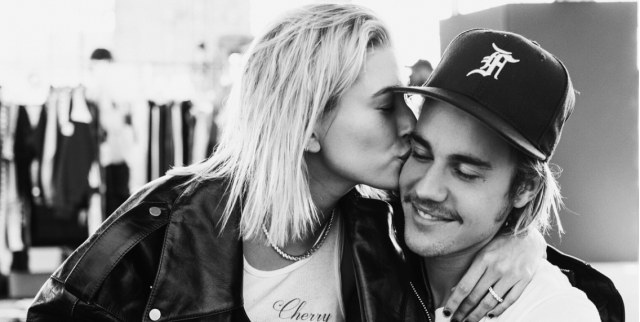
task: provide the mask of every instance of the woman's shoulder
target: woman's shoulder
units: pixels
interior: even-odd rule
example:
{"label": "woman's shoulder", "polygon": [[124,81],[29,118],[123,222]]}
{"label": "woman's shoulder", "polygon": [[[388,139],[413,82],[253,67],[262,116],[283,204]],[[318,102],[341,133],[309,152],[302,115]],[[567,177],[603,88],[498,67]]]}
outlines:
{"label": "woman's shoulder", "polygon": [[567,278],[559,268],[544,260],[538,268],[531,281],[517,301],[499,317],[499,321],[562,321],[573,320],[600,321],[598,312],[593,304],[582,291],[572,286]]}
{"label": "woman's shoulder", "polygon": [[[85,273],[76,274],[76,272],[101,271],[102,267],[110,268],[136,245],[143,243],[156,251],[162,248],[163,239],[147,238],[155,232],[164,229],[175,216],[182,211],[175,211],[185,203],[203,202],[215,199],[211,192],[220,191],[221,196],[223,190],[221,182],[213,180],[203,182],[191,181],[187,176],[164,176],[145,185],[136,192],[105,220],[98,230],[73,252],[67,260],[53,276],[62,280],[73,281],[73,276],[84,277]],[[100,267],[91,268],[92,264]]]}

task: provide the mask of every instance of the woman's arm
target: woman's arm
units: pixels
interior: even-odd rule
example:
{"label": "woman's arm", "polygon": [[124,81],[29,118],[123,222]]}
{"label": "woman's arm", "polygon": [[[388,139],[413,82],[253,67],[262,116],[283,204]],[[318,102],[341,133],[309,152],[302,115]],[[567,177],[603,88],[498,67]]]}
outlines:
{"label": "woman's arm", "polygon": [[[546,243],[541,233],[536,230],[532,230],[525,236],[520,237],[508,236],[497,236],[479,252],[469,269],[458,284],[445,305],[445,309],[452,313],[451,322],[460,321],[477,322],[485,316],[493,317],[498,316],[517,300],[531,280],[542,259],[546,257]],[[501,304],[489,293],[489,286],[493,288],[496,294],[504,300]]]}

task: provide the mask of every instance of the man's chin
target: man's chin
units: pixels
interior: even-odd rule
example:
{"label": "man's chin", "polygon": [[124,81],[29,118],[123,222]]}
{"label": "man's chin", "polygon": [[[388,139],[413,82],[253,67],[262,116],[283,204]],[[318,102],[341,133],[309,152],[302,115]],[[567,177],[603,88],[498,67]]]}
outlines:
{"label": "man's chin", "polygon": [[409,227],[406,227],[405,234],[405,242],[408,248],[413,252],[418,255],[422,257],[433,257],[445,255],[449,253],[450,245],[445,242],[438,242],[430,240],[427,238],[416,238],[413,236],[419,236],[419,233],[411,231]]}

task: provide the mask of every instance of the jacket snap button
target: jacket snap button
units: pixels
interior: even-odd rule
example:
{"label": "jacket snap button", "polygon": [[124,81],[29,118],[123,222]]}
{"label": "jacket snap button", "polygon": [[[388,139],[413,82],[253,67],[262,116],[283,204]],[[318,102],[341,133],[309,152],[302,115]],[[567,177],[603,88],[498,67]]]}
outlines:
{"label": "jacket snap button", "polygon": [[149,316],[151,320],[155,321],[159,320],[161,316],[161,312],[157,309],[153,309],[149,312]]}
{"label": "jacket snap button", "polygon": [[149,213],[153,216],[159,216],[161,213],[161,209],[157,207],[153,207],[149,208]]}

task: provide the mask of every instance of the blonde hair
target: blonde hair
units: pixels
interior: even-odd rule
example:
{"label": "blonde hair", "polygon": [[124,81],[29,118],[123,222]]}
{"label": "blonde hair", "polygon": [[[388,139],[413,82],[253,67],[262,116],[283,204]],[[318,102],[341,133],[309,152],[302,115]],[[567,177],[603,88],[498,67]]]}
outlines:
{"label": "blonde hair", "polygon": [[386,26],[371,10],[355,5],[322,4],[306,6],[289,12],[275,21],[263,34],[255,39],[245,54],[240,81],[232,89],[226,108],[229,113],[225,129],[214,154],[205,162],[171,170],[171,175],[194,175],[192,181],[219,178],[228,180],[228,201],[221,219],[222,227],[226,224],[233,209],[238,207],[241,213],[240,234],[243,239],[262,238],[261,226],[265,224],[274,243],[281,245],[304,238],[318,222],[318,215],[310,195],[304,151],[316,124],[335,107],[338,100],[356,81],[371,50],[390,46],[389,33]]}
{"label": "blonde hair", "polygon": [[512,201],[527,185],[533,184],[534,180],[540,180],[540,186],[534,198],[524,207],[519,209],[514,208],[507,218],[504,232],[514,235],[522,235],[527,233],[531,229],[537,229],[545,235],[551,227],[552,219],[554,219],[558,227],[559,234],[563,232],[563,228],[559,216],[559,212],[564,206],[560,190],[560,186],[557,180],[562,170],[559,166],[547,162],[534,159],[518,152],[517,162],[515,175],[511,185],[509,194]]}

